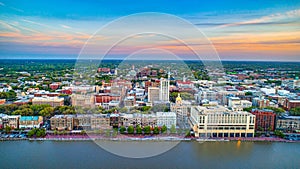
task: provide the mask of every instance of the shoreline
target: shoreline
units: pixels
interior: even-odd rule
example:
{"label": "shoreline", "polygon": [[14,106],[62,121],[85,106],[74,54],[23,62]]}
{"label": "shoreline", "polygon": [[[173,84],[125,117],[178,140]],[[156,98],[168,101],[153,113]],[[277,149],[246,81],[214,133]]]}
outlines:
{"label": "shoreline", "polygon": [[140,142],[140,141],[144,142],[151,141],[155,142],[160,141],[166,141],[179,142],[183,141],[188,142],[194,142],[192,141],[199,142],[250,142],[275,142],[296,143],[300,143],[300,140],[290,140],[275,138],[271,139],[266,137],[267,138],[189,138],[169,137],[162,137],[142,138],[106,138],[100,137],[96,138],[86,137],[79,138],[65,137],[57,137],[55,138],[0,138],[0,141],[63,141],[93,141],[125,141],[136,142],[134,141]]}

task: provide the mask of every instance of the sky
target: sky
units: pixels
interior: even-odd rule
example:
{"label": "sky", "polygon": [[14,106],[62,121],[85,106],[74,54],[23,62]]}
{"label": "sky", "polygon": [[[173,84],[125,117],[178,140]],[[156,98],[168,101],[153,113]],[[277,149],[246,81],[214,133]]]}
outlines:
{"label": "sky", "polygon": [[[119,18],[142,12],[155,12],[173,15],[186,21],[201,31],[203,35],[196,35],[180,24],[173,24],[169,25],[168,18],[161,17],[161,24],[155,24],[156,29],[164,29],[170,27],[177,27],[173,30],[182,30],[187,36],[181,40],[197,45],[202,43],[203,39],[210,41],[222,60],[256,60],[279,61],[300,61],[300,0],[273,0],[231,1],[225,0],[203,1],[169,1],[159,0],[149,1],[139,0],[101,1],[84,1],[74,0],[70,1],[54,0],[49,1],[19,0],[0,0],[0,59],[72,59],[76,59],[84,46],[93,35],[107,25]],[[160,36],[146,34],[148,35],[132,36],[125,42],[109,53],[112,58],[139,52],[140,46],[145,50],[155,47],[164,50],[152,50],[159,51],[172,50],[186,56],[186,59],[190,59],[188,49],[182,45],[174,43],[174,39],[170,38],[165,39]],[[111,29],[111,33],[103,34],[91,48],[100,49],[118,37],[118,32],[124,32],[128,29],[141,30],[135,26],[141,26],[144,21],[151,21],[152,13],[145,13],[142,20],[133,20],[129,27],[125,24],[117,28]]]}

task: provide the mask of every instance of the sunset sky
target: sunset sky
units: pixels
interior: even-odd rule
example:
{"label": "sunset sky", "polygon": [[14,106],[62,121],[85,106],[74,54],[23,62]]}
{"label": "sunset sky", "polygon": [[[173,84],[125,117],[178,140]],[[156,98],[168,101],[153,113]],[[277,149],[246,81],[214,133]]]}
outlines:
{"label": "sunset sky", "polygon": [[[184,19],[190,22],[202,31],[213,44],[222,60],[251,60],[292,61],[300,61],[300,1],[296,0],[224,1],[226,0],[214,1],[145,1],[141,0],[137,1],[106,1],[61,1],[56,0],[46,1],[20,0],[16,1],[8,0],[9,1],[0,0],[0,59],[23,58],[76,59],[81,49],[90,36],[106,24],[121,17],[136,13],[145,12],[159,12],[174,15]],[[173,48],[180,50],[184,53],[184,49],[168,40],[160,43],[159,44],[168,48]],[[143,42],[127,44],[123,49],[135,48],[137,44],[143,44]],[[193,43],[197,44],[200,40],[195,39]],[[120,49],[117,54],[122,55],[122,49]],[[111,38],[114,34],[102,38]],[[147,37],[142,40],[147,42]],[[120,31],[126,28],[121,27]]]}

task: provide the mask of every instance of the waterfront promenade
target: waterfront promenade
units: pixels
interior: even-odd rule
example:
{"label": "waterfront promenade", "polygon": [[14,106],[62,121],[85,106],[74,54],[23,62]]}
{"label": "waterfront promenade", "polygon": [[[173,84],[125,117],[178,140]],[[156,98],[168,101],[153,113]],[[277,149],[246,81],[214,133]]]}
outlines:
{"label": "waterfront promenade", "polygon": [[41,141],[81,141],[98,140],[119,141],[197,141],[201,142],[208,141],[214,141],[218,142],[229,141],[255,142],[300,142],[299,140],[297,141],[293,141],[281,138],[271,137],[265,137],[243,138],[196,138],[192,137],[186,138],[182,136],[171,135],[161,136],[145,136],[141,135],[137,136],[119,135],[115,137],[109,137],[102,135],[95,135],[97,134],[89,135],[49,135],[49,134],[42,138],[1,138],[0,141],[15,141],[20,140]]}

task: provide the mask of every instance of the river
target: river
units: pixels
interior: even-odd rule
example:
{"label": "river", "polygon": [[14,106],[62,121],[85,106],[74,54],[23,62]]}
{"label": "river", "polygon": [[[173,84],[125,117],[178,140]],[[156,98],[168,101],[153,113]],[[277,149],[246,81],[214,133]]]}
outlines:
{"label": "river", "polygon": [[217,168],[218,169],[225,168],[260,169],[288,169],[299,168],[300,164],[300,143],[263,142],[206,142],[202,143],[194,142],[182,142],[170,150],[157,156],[146,158],[126,158],[112,154],[104,150],[92,141],[4,141],[0,143],[0,169],[13,168],[31,169],[38,168],[50,168],[55,169],[70,168],[75,169],[80,168],[88,168],[118,169],[125,168],[132,169],[136,168],[163,169],[175,168],[190,169],[200,169],[204,168],[211,169]]}

